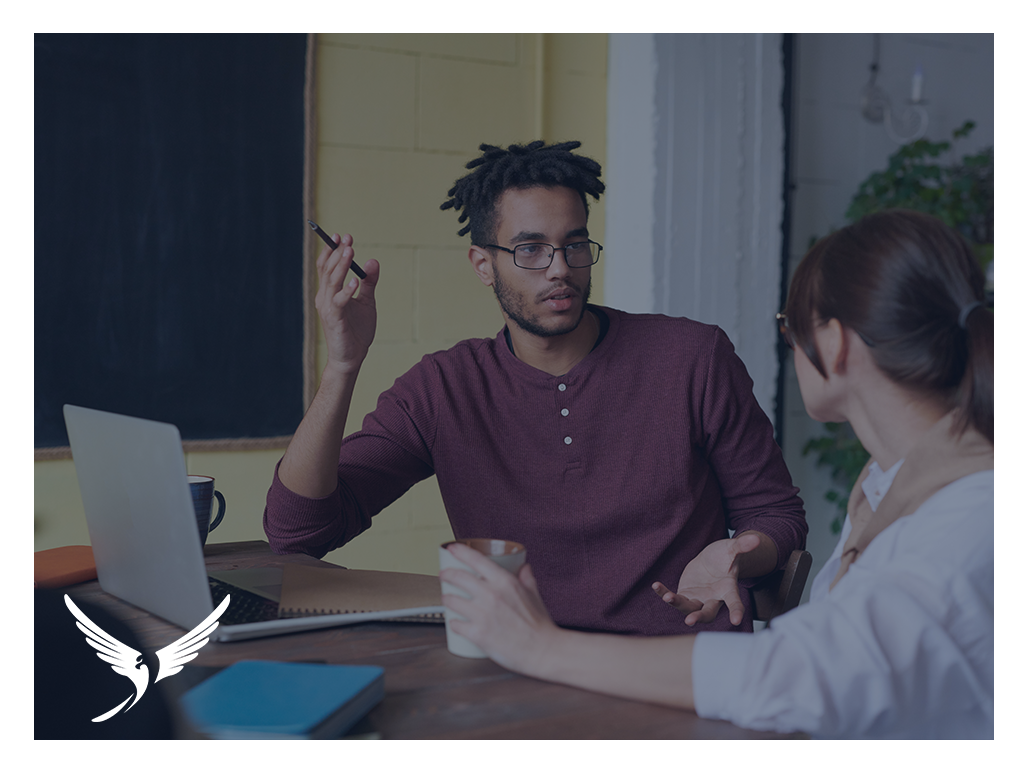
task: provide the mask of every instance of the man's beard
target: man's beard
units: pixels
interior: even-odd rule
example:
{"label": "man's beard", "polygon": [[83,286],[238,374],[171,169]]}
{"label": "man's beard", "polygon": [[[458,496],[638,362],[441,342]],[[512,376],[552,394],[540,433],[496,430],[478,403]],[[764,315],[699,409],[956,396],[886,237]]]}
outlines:
{"label": "man's beard", "polygon": [[585,291],[582,296],[582,305],[579,314],[575,320],[555,328],[547,328],[543,326],[534,318],[529,316],[524,299],[511,290],[503,281],[495,268],[493,288],[496,297],[505,315],[519,327],[526,332],[539,337],[551,337],[563,335],[570,333],[578,327],[585,313],[591,290],[591,280],[589,280]]}

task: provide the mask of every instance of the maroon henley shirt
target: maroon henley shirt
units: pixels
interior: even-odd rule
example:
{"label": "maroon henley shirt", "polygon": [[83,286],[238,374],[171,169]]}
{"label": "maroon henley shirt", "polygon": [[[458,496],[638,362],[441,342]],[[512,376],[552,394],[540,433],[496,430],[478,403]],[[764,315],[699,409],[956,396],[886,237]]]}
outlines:
{"label": "maroon henley shirt", "polygon": [[773,539],[781,567],[793,549],[804,547],[807,530],[802,503],[774,439],[771,424],[753,397],[751,378],[721,329],[683,318],[632,314],[601,307],[590,307],[610,319],[608,333],[586,358],[563,376],[552,376],[518,360],[507,346],[503,330],[493,339],[472,339],[426,356],[384,393],[359,430],[341,442],[338,490],[319,500],[291,493],[274,475],[263,521],[272,550],[278,553],[306,553],[320,558],[370,527],[372,518],[418,482],[435,473],[455,536],[509,539],[524,544],[547,609],[560,626],[643,635],[680,634],[711,630],[753,630],[746,580],[740,588],[747,611],[742,626],[731,627],[725,607],[710,625],[684,626],[683,615],[662,602],[649,587],[655,580],[675,589],[684,566],[706,546],[733,531],[758,530]]}

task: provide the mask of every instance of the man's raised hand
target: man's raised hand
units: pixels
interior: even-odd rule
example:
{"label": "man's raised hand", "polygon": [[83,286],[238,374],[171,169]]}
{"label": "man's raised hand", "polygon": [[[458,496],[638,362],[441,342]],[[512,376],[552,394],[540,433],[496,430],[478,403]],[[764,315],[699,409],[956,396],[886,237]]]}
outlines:
{"label": "man's raised hand", "polygon": [[379,277],[380,268],[377,261],[371,260],[363,265],[367,276],[363,281],[347,272],[355,257],[352,237],[346,234],[341,238],[337,233],[333,238],[339,245],[334,249],[324,247],[316,262],[319,284],[315,304],[324,329],[327,348],[327,367],[346,372],[359,368],[373,342],[376,326],[376,312],[374,290]]}

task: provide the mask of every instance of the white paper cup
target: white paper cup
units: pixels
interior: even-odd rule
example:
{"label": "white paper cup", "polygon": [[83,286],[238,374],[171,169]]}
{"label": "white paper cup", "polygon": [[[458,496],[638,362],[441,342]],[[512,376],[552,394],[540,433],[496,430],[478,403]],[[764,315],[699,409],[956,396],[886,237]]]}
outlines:
{"label": "white paper cup", "polygon": [[[446,548],[458,541],[476,550],[498,565],[515,575],[526,560],[526,551],[524,545],[506,540],[484,539],[468,539],[456,540],[442,544],[439,549],[440,569],[454,568],[474,573],[469,566],[457,560]],[[448,650],[453,654],[470,658],[484,658],[488,656],[479,647],[464,637],[452,631],[451,624],[452,619],[465,619],[445,607],[445,624]],[[441,580],[442,593],[469,598],[462,589]]]}

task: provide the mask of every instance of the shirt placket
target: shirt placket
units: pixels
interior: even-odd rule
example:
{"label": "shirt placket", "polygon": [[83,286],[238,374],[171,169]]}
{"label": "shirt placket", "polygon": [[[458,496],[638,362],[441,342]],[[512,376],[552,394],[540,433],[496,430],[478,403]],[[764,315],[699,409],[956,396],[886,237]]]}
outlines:
{"label": "shirt placket", "polygon": [[580,450],[582,443],[577,444],[575,413],[575,390],[565,379],[559,378],[556,384],[556,394],[557,426],[558,430],[557,439],[567,469],[580,467],[581,461],[581,455]]}

